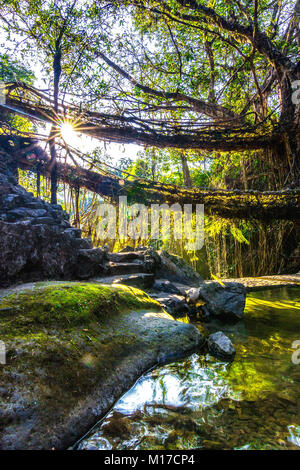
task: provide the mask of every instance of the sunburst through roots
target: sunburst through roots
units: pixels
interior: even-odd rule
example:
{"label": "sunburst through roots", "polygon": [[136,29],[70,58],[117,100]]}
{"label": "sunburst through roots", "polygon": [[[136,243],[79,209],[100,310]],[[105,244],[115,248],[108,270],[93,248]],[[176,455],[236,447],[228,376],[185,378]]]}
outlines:
{"label": "sunburst through roots", "polygon": [[75,127],[70,121],[62,121],[60,125],[60,134],[62,138],[66,143],[70,144],[78,137],[76,132]]}

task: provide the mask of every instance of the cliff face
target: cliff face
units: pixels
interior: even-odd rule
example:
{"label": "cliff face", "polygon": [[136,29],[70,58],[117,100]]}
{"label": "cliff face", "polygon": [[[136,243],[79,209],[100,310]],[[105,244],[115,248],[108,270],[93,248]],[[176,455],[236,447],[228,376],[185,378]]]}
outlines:
{"label": "cliff face", "polygon": [[18,185],[15,177],[16,171],[12,158],[4,151],[0,151],[0,286],[7,286],[16,282],[47,279],[86,279],[92,276],[102,273],[106,255],[104,251],[100,249],[93,250],[90,241],[86,239],[81,239],[81,233],[79,229],[71,227],[68,214],[64,211],[60,205],[51,205],[27,192],[24,188]]}

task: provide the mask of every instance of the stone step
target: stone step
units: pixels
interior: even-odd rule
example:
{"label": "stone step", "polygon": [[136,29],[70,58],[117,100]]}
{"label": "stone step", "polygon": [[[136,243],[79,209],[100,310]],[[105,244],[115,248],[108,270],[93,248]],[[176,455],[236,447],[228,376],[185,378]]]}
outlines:
{"label": "stone step", "polygon": [[23,204],[23,199],[21,195],[15,194],[4,194],[2,195],[1,196],[1,204],[0,202],[1,207],[2,207],[7,210],[12,209],[14,209]]}
{"label": "stone step", "polygon": [[[149,296],[160,303],[163,308],[175,318],[182,318],[191,313],[191,309],[187,303],[185,297],[182,295],[173,294],[168,292],[160,292],[156,293],[149,293]],[[155,289],[155,283],[154,286]]]}
{"label": "stone step", "polygon": [[[156,280],[153,287],[156,291],[165,293],[181,295],[185,296],[185,291],[181,290],[176,286],[174,282],[173,283],[168,280],[164,279],[156,279]],[[186,286],[187,290],[190,286]]]}
{"label": "stone step", "polygon": [[36,202],[29,202],[24,204],[24,207],[30,209],[45,209],[43,203],[40,201]]}
{"label": "stone step", "polygon": [[154,282],[155,278],[154,274],[144,273],[138,273],[136,274],[127,274],[116,276],[101,277],[92,279],[93,283],[94,282],[105,284],[123,284],[143,289],[151,288]]}
{"label": "stone step", "polygon": [[135,252],[121,252],[119,253],[110,253],[109,256],[109,260],[116,263],[121,263],[128,262],[136,260],[142,260],[143,262],[144,257],[143,253]]}
{"label": "stone step", "polygon": [[67,221],[68,219],[67,220],[64,216],[63,218],[63,213],[61,211],[53,210],[50,209],[46,212],[48,212],[48,215],[58,220],[63,220]]}
{"label": "stone step", "polygon": [[72,228],[70,224],[67,220],[61,220],[59,221],[58,221],[60,226],[66,228],[64,229],[68,229]]}
{"label": "stone step", "polygon": [[75,249],[88,249],[92,248],[92,244],[90,239],[86,238],[75,238],[72,240],[72,244]]}
{"label": "stone step", "polygon": [[50,217],[45,216],[47,217],[38,217],[34,219],[32,219],[32,224],[35,225],[47,225],[51,226],[54,225],[58,225],[58,221]]}
{"label": "stone step", "polygon": [[63,209],[61,205],[59,204],[49,204],[50,207],[55,210],[62,211],[63,211]]}
{"label": "stone step", "polygon": [[63,233],[72,238],[80,239],[81,237],[81,229],[73,227],[70,227],[63,231]]}
{"label": "stone step", "polygon": [[103,249],[99,248],[91,248],[89,249],[80,249],[78,253],[78,260],[76,272],[77,272],[77,276],[81,279],[88,279],[94,276],[101,275],[105,272],[106,253]]}
{"label": "stone step", "polygon": [[144,264],[142,262],[128,263],[117,263],[109,262],[109,273],[112,275],[126,274],[139,273],[144,272],[145,270]]}
{"label": "stone step", "polygon": [[24,219],[28,217],[36,217],[38,218],[43,217],[47,215],[47,211],[44,209],[31,209],[23,207],[17,207],[19,208],[12,209],[8,211],[8,215],[10,215],[16,218],[20,219]]}

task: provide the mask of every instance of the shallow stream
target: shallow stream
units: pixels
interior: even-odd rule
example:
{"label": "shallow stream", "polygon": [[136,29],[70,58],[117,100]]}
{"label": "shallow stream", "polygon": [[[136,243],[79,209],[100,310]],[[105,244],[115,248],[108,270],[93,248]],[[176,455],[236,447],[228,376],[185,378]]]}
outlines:
{"label": "shallow stream", "polygon": [[211,323],[204,326],[211,332],[222,330],[230,337],[236,349],[235,361],[230,364],[219,361],[209,356],[194,354],[188,358],[156,369],[141,377],[138,381],[116,404],[103,421],[99,423],[79,445],[79,449],[138,449],[149,450],[167,449],[300,449],[300,356],[291,344],[298,339],[300,348],[300,288],[282,288],[278,290],[267,290],[248,294],[244,320],[234,325]]}

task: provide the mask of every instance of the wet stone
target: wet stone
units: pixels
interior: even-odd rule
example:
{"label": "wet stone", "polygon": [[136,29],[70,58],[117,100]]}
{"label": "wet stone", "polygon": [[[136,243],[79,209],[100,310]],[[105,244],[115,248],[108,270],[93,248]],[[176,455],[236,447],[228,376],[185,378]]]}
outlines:
{"label": "wet stone", "polygon": [[57,223],[57,221],[50,217],[38,217],[32,221],[32,224],[37,225],[35,224],[48,225],[56,225]]}
{"label": "wet stone", "polygon": [[219,359],[227,361],[233,361],[235,354],[235,350],[233,345],[230,339],[222,332],[217,332],[210,335],[208,339],[208,352],[213,356]]}
{"label": "wet stone", "polygon": [[16,217],[17,218],[37,217],[36,218],[42,217],[47,214],[47,211],[44,209],[29,209],[24,207],[20,207],[20,208],[13,209],[9,211],[8,210],[8,214]]}

